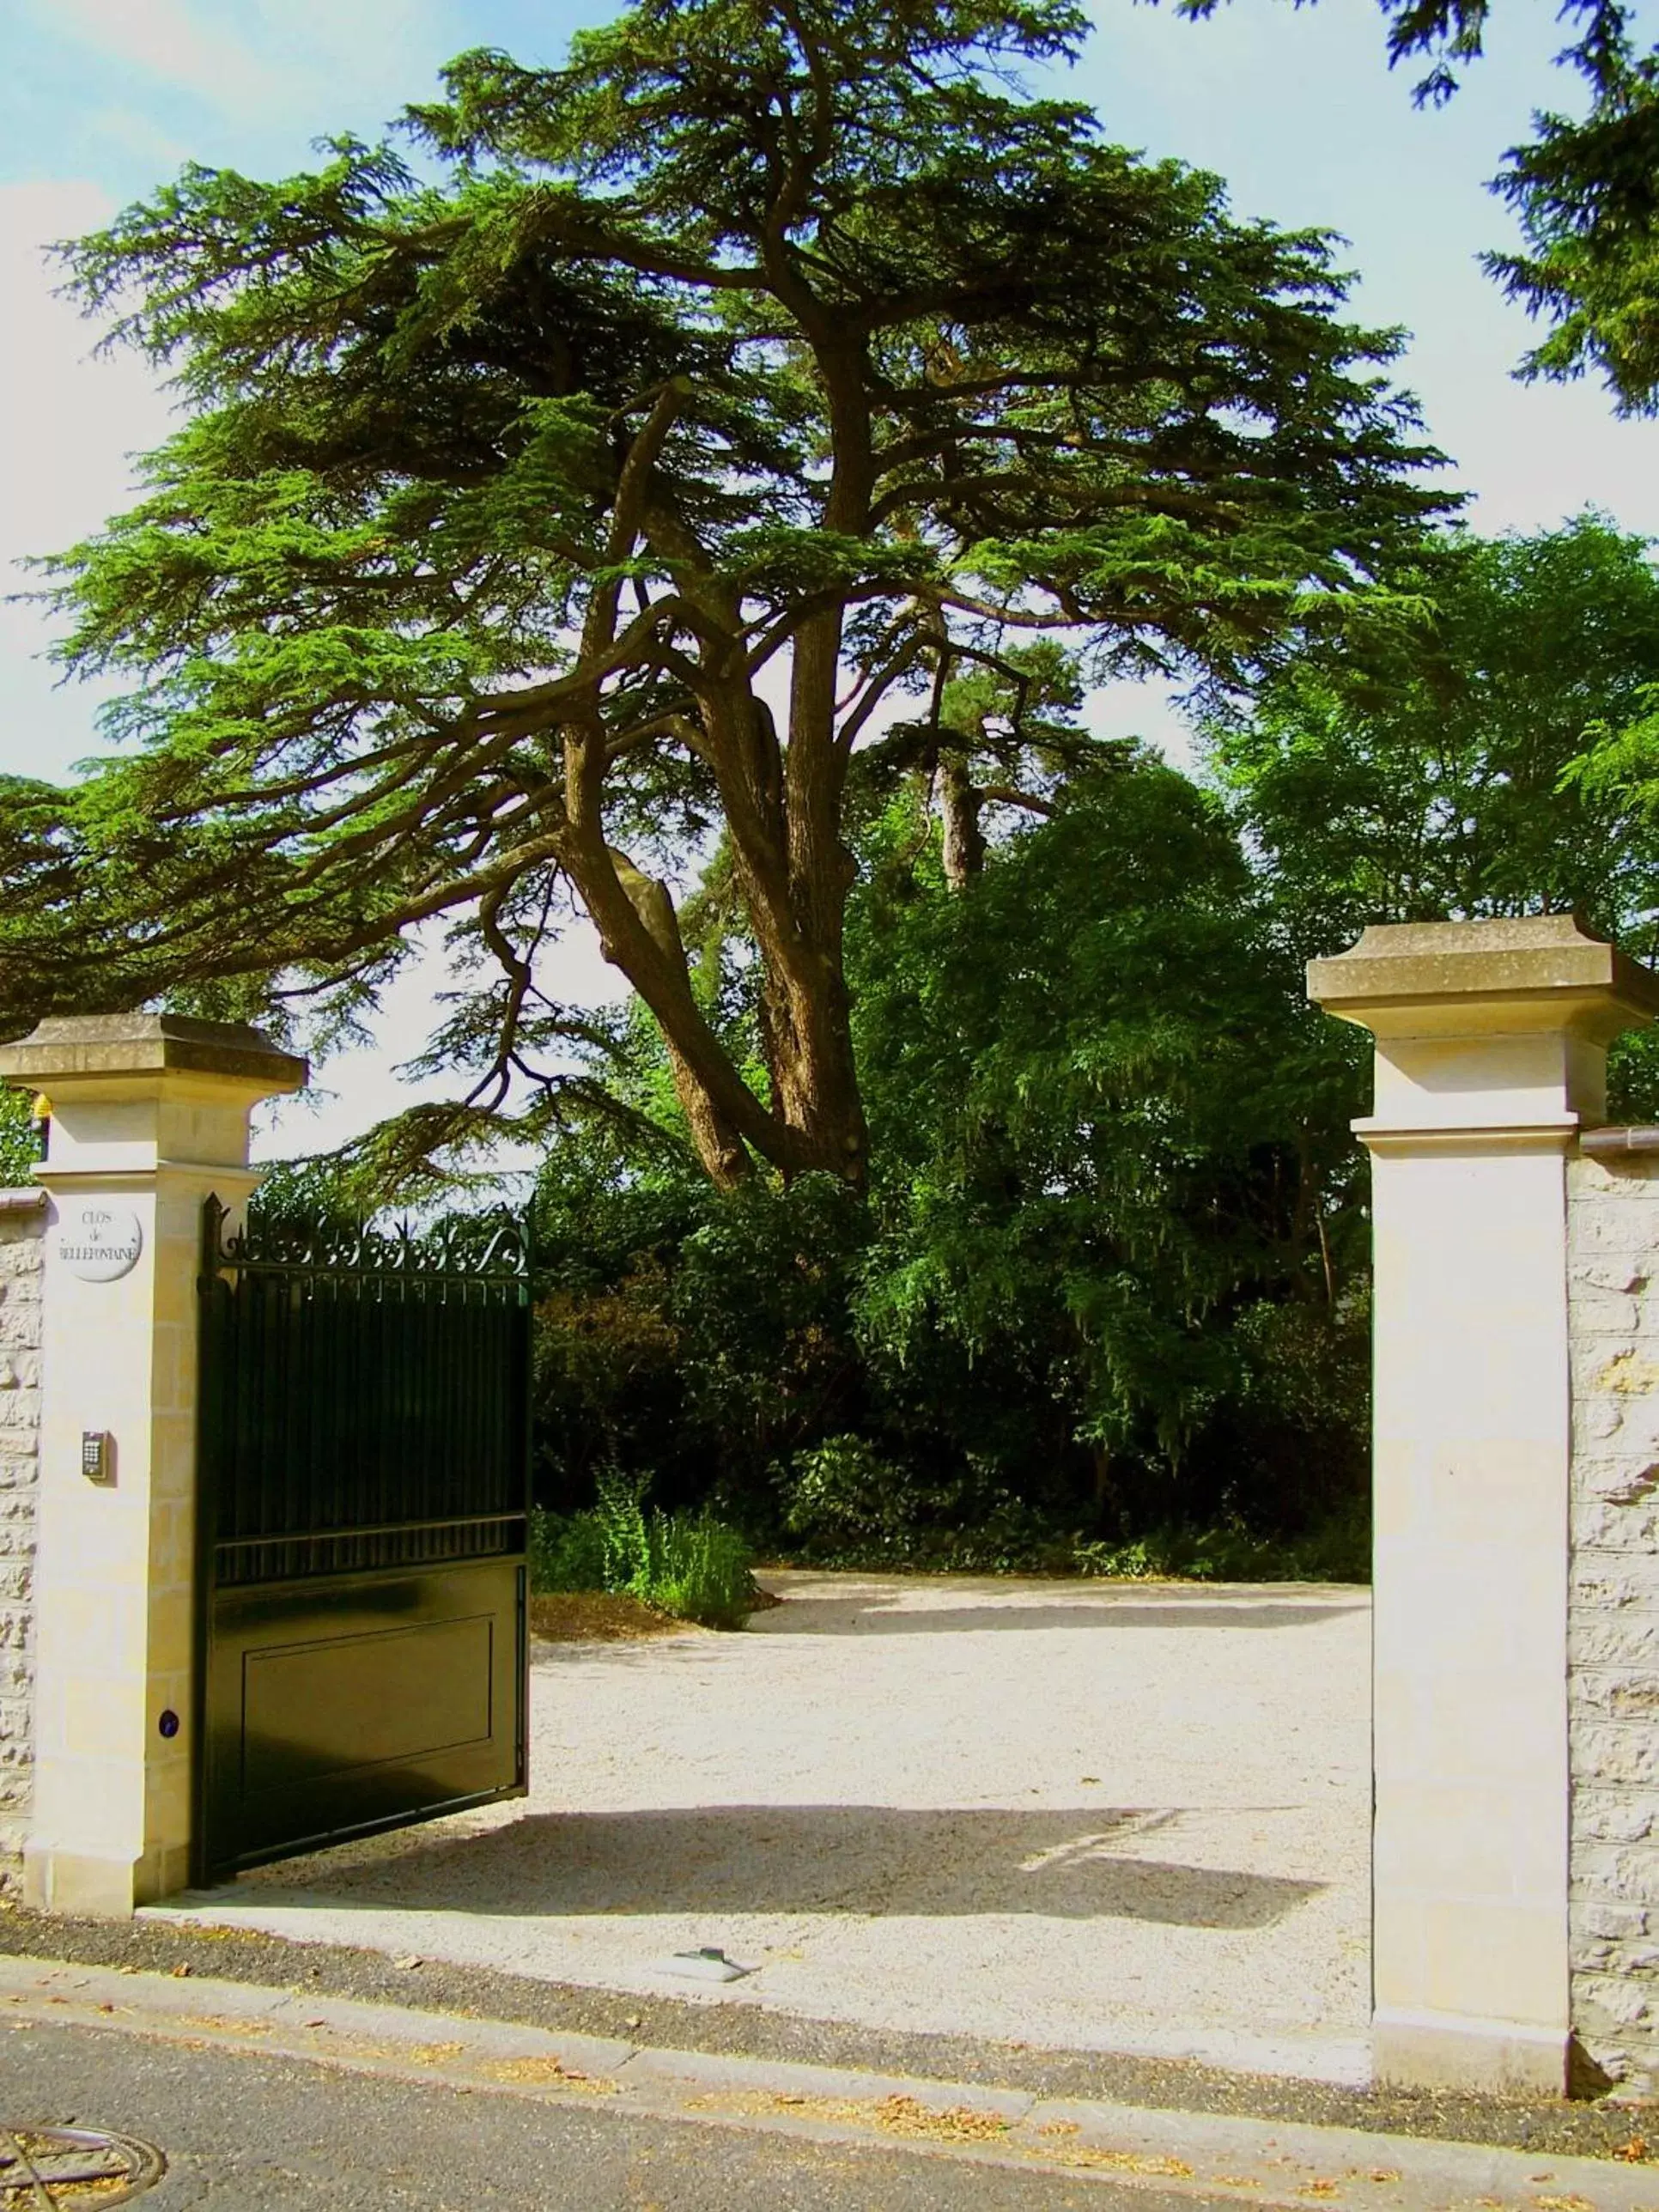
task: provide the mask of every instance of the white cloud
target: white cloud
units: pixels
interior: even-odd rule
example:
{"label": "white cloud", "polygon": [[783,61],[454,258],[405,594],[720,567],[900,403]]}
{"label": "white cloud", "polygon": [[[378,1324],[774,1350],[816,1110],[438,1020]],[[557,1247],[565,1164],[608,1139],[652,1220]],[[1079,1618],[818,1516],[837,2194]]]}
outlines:
{"label": "white cloud", "polygon": [[0,558],[56,544],[100,521],[127,497],[132,483],[130,453],[165,436],[168,423],[167,404],[147,365],[130,354],[94,357],[99,332],[70,301],[55,295],[64,274],[47,259],[46,249],[53,240],[94,228],[114,211],[110,202],[92,185],[72,182],[0,186],[0,289],[7,301],[9,337],[1,372],[7,403],[0,433]]}
{"label": "white cloud", "polygon": [[34,0],[35,25],[44,36],[70,40],[104,60],[121,63],[170,88],[203,101],[246,131],[299,126],[307,136],[337,126],[342,112],[370,100],[378,118],[393,113],[429,74],[433,58],[442,46],[442,10],[434,0]]}
{"label": "white cloud", "polygon": [[259,0],[260,45],[263,51],[290,58],[295,70],[336,88],[384,91],[388,117],[406,100],[424,96],[435,60],[447,58],[453,46],[469,43],[448,27],[446,12],[431,0],[354,0],[347,6],[337,0]]}
{"label": "white cloud", "polygon": [[137,107],[106,106],[91,111],[87,118],[88,135],[106,152],[112,149],[131,156],[154,177],[174,174],[191,157],[191,147]]}
{"label": "white cloud", "polygon": [[[133,356],[92,357],[97,333],[53,288],[60,280],[43,256],[46,243],[94,228],[113,210],[94,185],[72,181],[0,186],[0,296],[7,302],[7,335],[0,362],[0,595],[30,589],[33,579],[16,565],[23,556],[61,550],[128,503],[133,490],[131,455],[159,442],[169,428],[167,404],[146,365]],[[92,748],[92,695],[86,687],[57,690],[54,673],[40,658],[50,638],[44,615],[33,605],[0,605],[0,769],[55,775]]]}
{"label": "white cloud", "polygon": [[102,58],[128,63],[170,83],[222,105],[260,99],[263,90],[258,58],[247,44],[223,31],[224,9],[219,9],[217,22],[201,20],[204,11],[193,9],[183,0],[50,0],[50,7],[37,9],[44,25],[94,48]]}

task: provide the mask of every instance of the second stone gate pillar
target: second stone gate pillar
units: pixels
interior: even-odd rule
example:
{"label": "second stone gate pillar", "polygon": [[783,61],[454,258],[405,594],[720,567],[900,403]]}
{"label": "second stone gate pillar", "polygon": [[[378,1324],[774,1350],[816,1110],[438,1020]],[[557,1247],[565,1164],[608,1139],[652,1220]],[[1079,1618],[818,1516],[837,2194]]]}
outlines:
{"label": "second stone gate pillar", "polygon": [[1372,927],[1348,953],[1310,964],[1310,995],[1329,1012],[1367,1028],[1376,1038],[1375,1111],[1356,1128],[1372,1156],[1375,1241],[1374,2054],[1379,2080],[1562,2093],[1570,2066],[1568,1663],[1570,1403],[1565,1160],[1582,1126],[1604,1119],[1606,1045],[1620,1030],[1659,1014],[1659,980],[1561,916],[1530,920]]}

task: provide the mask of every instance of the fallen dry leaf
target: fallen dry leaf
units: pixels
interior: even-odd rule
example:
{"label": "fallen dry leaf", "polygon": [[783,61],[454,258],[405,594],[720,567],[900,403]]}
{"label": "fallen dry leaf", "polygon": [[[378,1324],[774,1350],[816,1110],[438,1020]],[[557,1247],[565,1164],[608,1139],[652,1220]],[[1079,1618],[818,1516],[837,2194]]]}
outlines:
{"label": "fallen dry leaf", "polygon": [[563,2067],[555,2057],[527,2057],[495,2064],[489,2069],[492,2078],[506,2082],[526,2085],[547,2085],[568,2087],[592,2094],[608,2095],[620,2094],[620,2085],[610,2078],[592,2076]]}
{"label": "fallen dry leaf", "polygon": [[193,2028],[206,2030],[217,2035],[246,2038],[268,2037],[272,2032],[272,2025],[267,2021],[245,2020],[232,2016],[218,2015],[185,2015],[180,2025]]}
{"label": "fallen dry leaf", "polygon": [[599,1592],[538,1593],[529,1600],[530,1628],[533,1638],[551,1642],[618,1642],[685,1634],[708,1634],[690,1624],[655,1612],[632,1596]]}
{"label": "fallen dry leaf", "polygon": [[689,2109],[810,2118],[837,2124],[872,2128],[906,2138],[961,2142],[1004,2139],[1012,2123],[997,2115],[964,2106],[933,2108],[901,2094],[878,2100],[812,2096],[793,2093],[753,2091],[706,2094],[688,2100]]}
{"label": "fallen dry leaf", "polygon": [[1152,2178],[1192,2179],[1194,2169],[1179,2158],[1105,2148],[1085,2143],[1071,2143],[1053,2148],[1021,2146],[1030,2158],[1064,2168],[1133,2173]]}
{"label": "fallen dry leaf", "polygon": [[896,2094],[879,2101],[872,2109],[876,2124],[884,2131],[910,2137],[953,2141],[980,2141],[997,2139],[1006,2134],[1010,2123],[999,2115],[960,2106],[940,2109],[924,2106],[917,2099]]}

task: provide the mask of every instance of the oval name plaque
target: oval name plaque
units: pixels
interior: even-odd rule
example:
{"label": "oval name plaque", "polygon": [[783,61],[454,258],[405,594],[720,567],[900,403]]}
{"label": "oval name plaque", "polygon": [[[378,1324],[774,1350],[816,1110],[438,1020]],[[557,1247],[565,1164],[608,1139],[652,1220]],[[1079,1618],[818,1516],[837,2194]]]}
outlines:
{"label": "oval name plaque", "polygon": [[92,1200],[67,1207],[60,1220],[58,1235],[58,1255],[74,1276],[88,1282],[110,1282],[125,1276],[136,1265],[143,1249],[143,1232],[137,1218],[132,1210]]}

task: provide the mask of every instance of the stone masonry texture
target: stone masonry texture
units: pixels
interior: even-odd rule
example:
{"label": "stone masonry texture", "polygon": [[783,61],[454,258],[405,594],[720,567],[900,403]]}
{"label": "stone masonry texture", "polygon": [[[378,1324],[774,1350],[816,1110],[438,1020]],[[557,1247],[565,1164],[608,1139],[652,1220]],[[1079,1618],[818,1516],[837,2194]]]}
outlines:
{"label": "stone masonry texture", "polygon": [[1611,1165],[1583,1157],[1568,1164],[1569,1293],[1573,1416],[1569,1617],[1572,2013],[1578,2045],[1607,2075],[1638,2094],[1659,2094],[1659,1156],[1632,1154]]}
{"label": "stone masonry texture", "polygon": [[33,1585],[40,1409],[41,1291],[45,1215],[40,1211],[0,1206],[0,1895],[16,1888],[31,1803],[33,1758]]}

